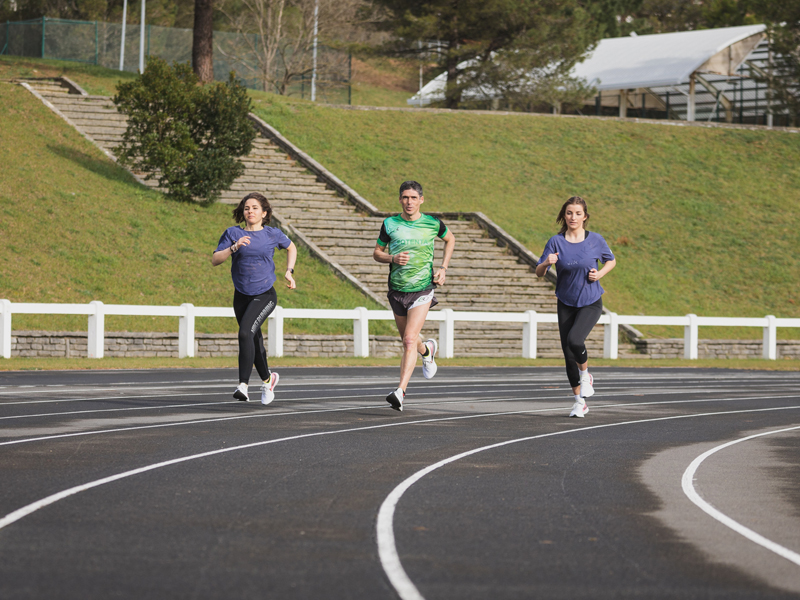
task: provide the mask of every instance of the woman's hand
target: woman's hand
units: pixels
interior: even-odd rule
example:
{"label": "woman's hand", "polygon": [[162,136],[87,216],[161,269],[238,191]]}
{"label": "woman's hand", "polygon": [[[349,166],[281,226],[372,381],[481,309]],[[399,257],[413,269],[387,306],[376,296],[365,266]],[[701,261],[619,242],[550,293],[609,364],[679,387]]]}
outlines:
{"label": "woman's hand", "polygon": [[290,289],[296,289],[296,283],[293,277],[291,270],[287,269],[284,276],[287,282],[286,287]]}
{"label": "woman's hand", "polygon": [[589,270],[588,274],[588,278],[590,282],[594,282],[598,281],[602,277],[596,268],[593,268]]}
{"label": "woman's hand", "polygon": [[433,282],[439,286],[443,286],[445,282],[446,278],[446,269],[440,267],[436,272],[433,277]]}
{"label": "woman's hand", "polygon": [[544,264],[548,266],[557,264],[558,258],[558,253],[554,253],[548,255],[546,260]]}
{"label": "woman's hand", "polygon": [[234,251],[238,251],[243,245],[249,245],[251,241],[250,236],[244,236],[240,238],[233,244],[234,250]]}

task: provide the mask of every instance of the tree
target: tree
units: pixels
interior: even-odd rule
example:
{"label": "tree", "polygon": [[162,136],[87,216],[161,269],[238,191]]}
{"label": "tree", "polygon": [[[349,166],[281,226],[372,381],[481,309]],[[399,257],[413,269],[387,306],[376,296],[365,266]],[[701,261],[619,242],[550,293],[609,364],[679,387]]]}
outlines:
{"label": "tree", "polygon": [[378,26],[394,34],[394,40],[380,49],[384,53],[400,56],[414,56],[424,52],[433,52],[438,68],[447,73],[444,107],[457,109],[461,104],[466,90],[493,89],[514,97],[545,100],[540,92],[546,89],[551,102],[559,89],[574,88],[568,72],[600,36],[603,26],[592,19],[592,13],[575,0],[375,0],[385,11],[386,17]]}
{"label": "tree", "polygon": [[113,100],[119,111],[128,116],[128,126],[116,154],[122,164],[145,173],[145,179],[157,179],[168,195],[178,200],[211,203],[243,173],[245,167],[237,158],[249,153],[257,133],[249,119],[250,101],[245,88],[236,82],[232,73],[228,82],[202,86],[188,64],[169,65],[159,57],[150,57],[144,72],[134,81],[119,84],[117,94]]}
{"label": "tree", "polygon": [[214,77],[213,66],[213,0],[195,0],[195,7],[192,52],[192,67],[197,78],[202,82],[207,83],[213,81]]}

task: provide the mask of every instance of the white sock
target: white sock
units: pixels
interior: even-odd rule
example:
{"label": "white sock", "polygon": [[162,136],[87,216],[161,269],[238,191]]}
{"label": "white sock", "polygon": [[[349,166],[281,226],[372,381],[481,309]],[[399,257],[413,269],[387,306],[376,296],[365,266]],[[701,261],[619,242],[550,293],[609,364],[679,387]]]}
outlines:
{"label": "white sock", "polygon": [[585,403],[585,402],[582,397],[578,394],[577,393],[574,397],[575,402]]}
{"label": "white sock", "polygon": [[588,366],[587,369],[583,370],[578,369],[581,376],[586,373],[588,373]]}
{"label": "white sock", "polygon": [[246,394],[248,390],[248,384],[246,383],[240,382],[239,387],[239,388],[243,390]]}

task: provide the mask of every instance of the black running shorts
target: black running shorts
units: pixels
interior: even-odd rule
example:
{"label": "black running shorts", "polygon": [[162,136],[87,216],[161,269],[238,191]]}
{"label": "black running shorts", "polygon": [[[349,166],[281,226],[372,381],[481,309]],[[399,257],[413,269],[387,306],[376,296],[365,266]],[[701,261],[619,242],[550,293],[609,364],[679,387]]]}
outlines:
{"label": "black running shorts", "polygon": [[434,288],[428,290],[413,292],[403,292],[390,290],[387,295],[393,313],[399,316],[407,316],[408,310],[427,303],[431,303],[429,308],[433,308],[438,302],[434,295]]}

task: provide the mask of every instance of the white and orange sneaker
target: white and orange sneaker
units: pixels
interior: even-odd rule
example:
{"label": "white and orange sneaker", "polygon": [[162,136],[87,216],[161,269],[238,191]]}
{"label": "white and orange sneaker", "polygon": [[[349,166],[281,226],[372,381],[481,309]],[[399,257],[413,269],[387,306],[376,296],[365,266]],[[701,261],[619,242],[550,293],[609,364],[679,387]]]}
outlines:
{"label": "white and orange sneaker", "polygon": [[583,418],[588,411],[589,411],[588,406],[582,398],[580,401],[575,401],[569,416],[574,417]]}
{"label": "white and orange sneaker", "polygon": [[262,405],[269,405],[275,398],[274,390],[279,381],[279,374],[276,372],[272,372],[268,381],[262,382],[261,393],[261,401]]}

